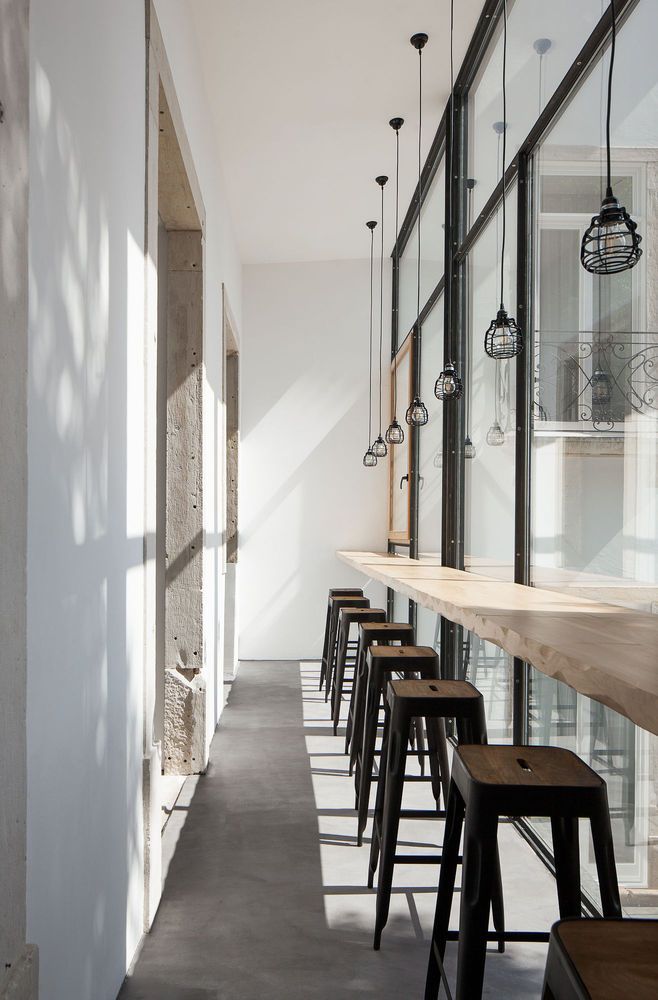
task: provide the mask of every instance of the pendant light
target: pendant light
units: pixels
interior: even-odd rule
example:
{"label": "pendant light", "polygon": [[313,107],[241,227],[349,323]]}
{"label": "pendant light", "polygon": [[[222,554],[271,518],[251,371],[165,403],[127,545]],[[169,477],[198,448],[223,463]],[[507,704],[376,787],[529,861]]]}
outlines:
{"label": "pendant light", "polygon": [[[450,13],[450,121],[450,138],[449,161],[448,167],[449,173],[447,222],[452,231],[453,214],[452,207],[453,150],[454,146],[454,47],[453,43],[454,23],[454,0],[451,0]],[[435,383],[434,392],[436,398],[443,402],[461,397],[463,390],[463,383],[453,363],[449,360],[440,373]],[[451,328],[451,316],[448,321]]]}
{"label": "pendant light", "polygon": [[612,393],[610,378],[606,372],[599,366],[593,374],[591,379],[592,401],[593,405],[606,406],[611,402]]}
{"label": "pendant light", "polygon": [[500,270],[500,306],[495,318],[491,323],[485,335],[484,347],[487,355],[495,359],[507,359],[519,355],[523,349],[523,336],[515,320],[507,314],[504,304],[504,262],[506,231],[506,209],[505,176],[507,121],[506,79],[507,39],[507,0],[503,0],[503,45],[502,68],[502,101],[503,105],[501,178],[502,184],[502,224]]}
{"label": "pendant light", "polygon": [[[421,281],[421,222],[422,200],[422,51],[428,40],[428,35],[424,33],[415,33],[410,40],[412,46],[418,51],[419,61],[419,112],[418,135],[418,217],[417,221],[418,243],[417,266],[417,307],[416,330],[416,345],[420,348],[420,303]],[[416,365],[417,373],[416,383],[414,387],[415,395],[406,412],[405,418],[408,425],[416,427],[425,426],[428,422],[428,411],[421,399],[418,382],[420,377],[420,362]]]}
{"label": "pendant light", "polygon": [[387,446],[382,434],[382,360],[383,338],[383,271],[384,249],[384,187],[388,180],[387,176],[381,175],[376,178],[376,183],[380,186],[381,192],[381,241],[380,264],[380,322],[379,345],[379,435],[373,444],[372,449],[377,458],[384,458],[387,454]]}
{"label": "pendant light", "polygon": [[[392,118],[389,123],[395,132],[396,138],[396,170],[395,193],[395,269],[397,278],[399,282],[399,132],[404,122],[401,117]],[[389,445],[403,444],[404,439],[404,433],[403,429],[397,420],[397,342],[396,344],[393,369],[393,418],[386,432],[385,438]],[[398,310],[396,301],[396,321],[395,326],[397,332],[397,318]]]}
{"label": "pendant light", "polygon": [[581,263],[588,272],[600,275],[619,273],[634,268],[643,253],[639,245],[642,238],[637,232],[637,225],[613,194],[611,176],[611,140],[610,136],[611,118],[612,85],[616,43],[616,21],[614,0],[610,3],[612,26],[610,60],[608,81],[606,127],[607,182],[606,191],[599,214],[592,218],[590,226],[583,235],[581,247]]}
{"label": "pendant light", "polygon": [[363,465],[366,467],[373,467],[377,465],[377,458],[371,445],[372,419],[372,358],[373,312],[373,280],[374,258],[374,230],[377,224],[376,220],[365,223],[370,231],[370,308],[369,331],[369,402],[368,425],[368,446],[363,458]]}

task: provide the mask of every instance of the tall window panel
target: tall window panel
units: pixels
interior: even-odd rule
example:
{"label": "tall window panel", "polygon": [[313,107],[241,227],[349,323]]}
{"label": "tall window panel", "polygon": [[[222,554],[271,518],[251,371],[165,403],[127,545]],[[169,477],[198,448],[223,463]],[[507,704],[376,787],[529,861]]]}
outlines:
{"label": "tall window panel", "polygon": [[[422,309],[442,277],[444,269],[445,175],[444,164],[442,159],[424,198],[421,219],[421,286],[420,305]],[[416,223],[413,228],[400,260],[399,301],[398,323],[400,343],[411,329],[417,317],[417,273],[418,251],[418,228]]]}
{"label": "tall window panel", "polygon": [[424,556],[440,556],[442,504],[443,405],[437,401],[434,395],[434,383],[443,366],[444,304],[442,296],[437,302],[422,327],[421,378],[421,396],[428,409],[429,422],[420,432],[420,478],[418,534],[419,555]]}
{"label": "tall window panel", "polygon": [[[556,89],[607,6],[602,0],[519,0],[512,3],[508,0],[508,56],[507,60],[508,98],[508,163],[528,134],[540,111]],[[496,127],[502,117],[502,24],[499,23],[488,53],[469,95],[469,176],[477,181],[474,191],[474,210],[477,215],[482,209],[499,179],[500,131]]]}
{"label": "tall window panel", "polygon": [[[655,60],[638,60],[637,53],[658,31],[658,4],[641,1],[619,31],[612,110],[613,191],[633,216],[644,239],[644,255],[634,270],[603,278],[585,273],[579,261],[581,235],[601,203],[605,185],[605,135],[604,108],[609,54],[600,59],[534,156],[536,271],[535,275],[534,384],[532,442],[532,578],[535,585],[595,601],[657,613],[658,609],[658,304],[657,206],[658,178],[658,66]],[[559,744],[578,752],[607,780],[616,853],[628,913],[655,905],[658,891],[658,740],[610,710],[531,669],[527,724],[531,742]],[[582,850],[585,867],[593,873],[591,846],[584,834]],[[622,658],[633,639],[628,634],[618,650]],[[550,840],[543,825],[535,826]]]}

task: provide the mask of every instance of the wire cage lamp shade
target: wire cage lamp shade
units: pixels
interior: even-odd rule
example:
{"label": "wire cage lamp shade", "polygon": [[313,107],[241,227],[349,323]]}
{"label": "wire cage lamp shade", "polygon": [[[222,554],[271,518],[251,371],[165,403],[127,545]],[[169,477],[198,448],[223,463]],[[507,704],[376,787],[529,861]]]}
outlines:
{"label": "wire cage lamp shade", "polygon": [[386,432],[385,438],[389,445],[398,445],[404,443],[404,430],[395,417],[394,418]]}
{"label": "wire cage lamp shade", "polygon": [[523,347],[523,335],[514,318],[510,317],[502,305],[496,317],[491,323],[485,335],[485,352],[489,357],[499,360],[510,359],[520,354]]}
{"label": "wire cage lamp shade", "polygon": [[428,422],[429,417],[427,408],[418,395],[415,395],[406,412],[405,418],[408,425],[418,427],[425,426]]}
{"label": "wire cage lamp shade", "polygon": [[378,460],[374,452],[370,446],[365,453],[363,457],[363,465],[368,468],[377,466]]}
{"label": "wire cage lamp shade", "polygon": [[465,440],[464,447],[464,453],[465,459],[470,460],[474,459],[476,456],[476,449],[470,436],[471,435],[467,435]]}
{"label": "wire cage lamp shade", "polygon": [[378,459],[381,458],[386,457],[387,453],[387,446],[385,440],[380,433],[374,442],[372,446],[372,450],[374,454]]}
{"label": "wire cage lamp shade", "polygon": [[609,375],[599,367],[593,373],[591,379],[592,403],[601,406],[606,406],[611,403],[612,393],[612,389]]}
{"label": "wire cage lamp shade", "polygon": [[498,420],[495,419],[488,431],[486,437],[486,443],[492,447],[499,447],[505,444],[505,434]]}
{"label": "wire cage lamp shade", "polygon": [[452,362],[448,362],[440,374],[435,383],[434,392],[436,398],[442,401],[446,401],[460,398],[463,392],[463,383]]}
{"label": "wire cage lamp shade", "polygon": [[637,232],[637,225],[613,194],[611,174],[611,112],[613,75],[616,46],[616,20],[615,1],[610,1],[611,20],[611,43],[607,95],[606,124],[606,169],[607,175],[606,192],[599,213],[592,218],[590,225],[583,236],[581,244],[581,264],[588,272],[599,275],[616,274],[632,268],[637,264],[642,254],[640,246],[642,238]]}
{"label": "wire cage lamp shade", "polygon": [[612,193],[612,188],[608,187],[600,212],[592,218],[591,223],[583,236],[581,246],[581,263],[588,272],[599,275],[607,275],[619,273],[632,268],[637,264],[642,254],[640,246],[642,238],[637,232],[637,225]]}

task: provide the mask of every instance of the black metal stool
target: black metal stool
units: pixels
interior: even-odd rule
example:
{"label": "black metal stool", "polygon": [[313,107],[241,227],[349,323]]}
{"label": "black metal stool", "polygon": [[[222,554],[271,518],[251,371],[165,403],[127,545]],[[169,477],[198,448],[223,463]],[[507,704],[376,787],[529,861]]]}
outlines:
{"label": "black metal stool", "polygon": [[[498,817],[551,817],[560,917],[580,917],[581,903],[578,819],[587,817],[590,821],[604,917],[621,917],[621,911],[605,782],[575,754],[562,748],[533,746],[460,746],[454,752],[438,893],[424,1000],[437,1000],[446,941],[455,937],[459,939],[456,1000],[480,1000],[482,991],[487,940],[502,940],[499,933],[488,934],[488,921],[496,856]],[[462,826],[465,825],[459,935],[448,931]],[[540,932],[505,932],[503,940],[547,940],[548,935]]]}
{"label": "black metal stool", "polygon": [[[377,904],[374,947],[379,948],[382,933],[388,918],[395,863],[434,864],[441,862],[441,855],[396,855],[400,818],[424,818],[445,816],[445,812],[438,810],[440,789],[446,803],[449,789],[449,770],[445,734],[445,719],[456,719],[459,743],[486,744],[487,738],[483,696],[473,685],[465,681],[439,680],[404,680],[389,682],[387,692],[388,708],[382,750],[382,764],[377,792],[370,857],[370,885],[376,870],[381,844],[381,860],[377,894]],[[434,771],[440,774],[440,785],[434,788],[437,807],[433,810],[402,810],[402,804],[409,735],[414,719],[424,720],[427,729],[430,760],[437,759]],[[494,918],[497,929],[503,932],[502,888],[494,894]]]}
{"label": "black metal stool", "polygon": [[[401,675],[429,679],[439,679],[439,657],[435,650],[428,647],[410,646],[375,646],[370,648],[366,657],[367,679],[362,744],[355,761],[355,779],[356,805],[358,812],[357,843],[359,847],[367,824],[370,795],[372,785],[379,714],[382,703],[386,714],[388,710],[384,695],[387,681],[396,673]],[[436,782],[436,775],[431,774],[431,778]],[[380,767],[380,781],[383,767]],[[433,759],[430,755],[430,765]]]}
{"label": "black metal stool", "polygon": [[366,656],[371,645],[387,645],[398,641],[402,645],[415,645],[415,631],[413,626],[407,623],[362,623],[359,628],[359,638],[357,648],[355,670],[346,728],[345,753],[350,752],[350,776],[352,773],[358,750],[362,743],[365,706],[365,691],[367,680]]}
{"label": "black metal stool", "polygon": [[658,994],[658,920],[640,919],[616,920],[587,919],[571,920],[558,921],[551,930],[542,1000],[620,1000],[627,997],[636,1000],[654,1000]]}
{"label": "black metal stool", "polygon": [[325,691],[325,703],[328,699],[332,682],[335,663],[337,644],[338,616],[341,607],[370,607],[370,602],[368,598],[355,596],[345,597],[338,596],[329,599],[331,606],[328,646],[324,675]]}
{"label": "black metal stool", "polygon": [[335,665],[333,675],[331,695],[331,701],[334,735],[336,735],[339,722],[346,666],[356,666],[356,660],[349,660],[349,640],[351,625],[374,622],[383,623],[386,619],[386,613],[385,609],[359,608],[350,608],[344,607],[339,610]]}
{"label": "black metal stool", "polygon": [[331,588],[328,593],[328,597],[323,646],[319,687],[321,691],[325,679],[328,654],[331,616],[332,598],[339,597],[363,597],[363,590],[358,588]]}

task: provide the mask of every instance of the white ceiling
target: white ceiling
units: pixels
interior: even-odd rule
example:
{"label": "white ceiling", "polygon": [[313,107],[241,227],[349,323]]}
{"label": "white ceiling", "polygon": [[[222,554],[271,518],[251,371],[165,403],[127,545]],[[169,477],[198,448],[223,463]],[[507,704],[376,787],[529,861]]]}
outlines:
{"label": "white ceiling", "polygon": [[[413,32],[426,31],[430,38],[423,55],[424,89],[423,112],[424,152],[429,148],[449,92],[449,0],[191,0],[206,86],[213,111],[224,176],[243,260],[248,262],[299,261],[359,258],[367,255],[368,235],[364,222],[379,215],[379,189],[373,180],[378,173],[389,174],[387,231],[392,245],[395,135],[387,123],[392,116],[401,115],[401,217],[416,184],[418,55],[408,41]],[[456,0],[455,67],[459,67],[482,6],[482,0]]]}

